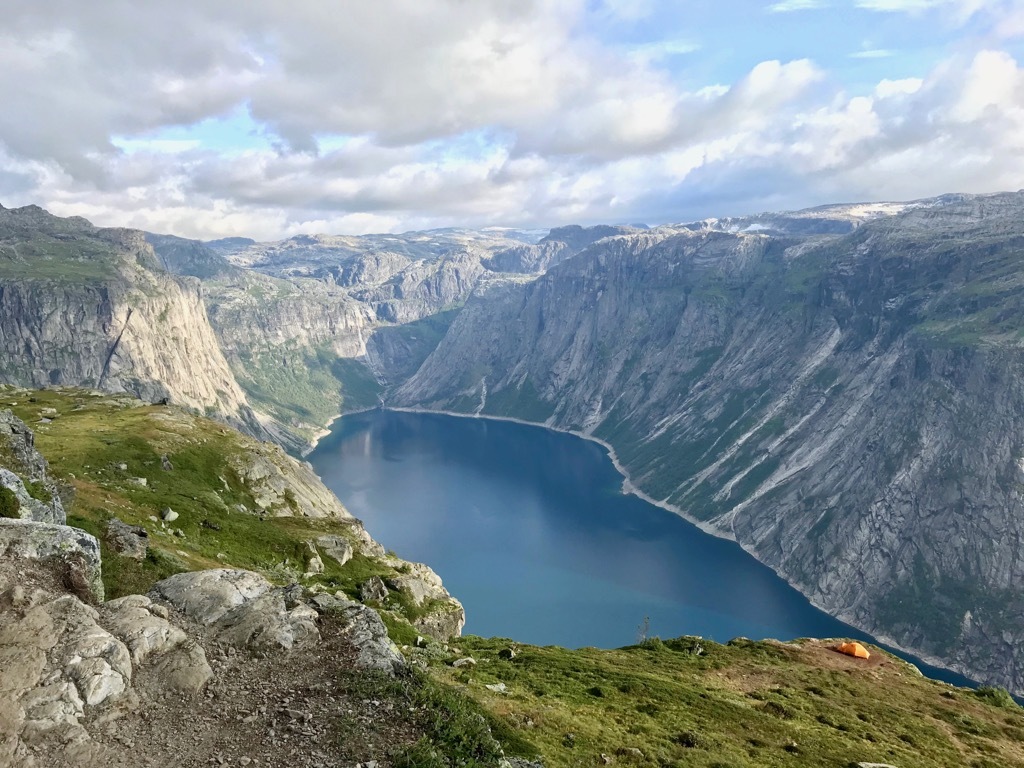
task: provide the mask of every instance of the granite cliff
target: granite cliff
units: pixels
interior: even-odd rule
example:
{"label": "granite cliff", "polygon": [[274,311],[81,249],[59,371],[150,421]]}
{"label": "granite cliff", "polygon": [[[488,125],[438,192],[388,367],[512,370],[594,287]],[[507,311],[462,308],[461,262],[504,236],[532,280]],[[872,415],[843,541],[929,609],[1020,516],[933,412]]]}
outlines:
{"label": "granite cliff", "polygon": [[127,392],[150,401],[166,398],[181,405],[208,412],[259,434],[263,430],[229,367],[207,318],[200,281],[165,273],[140,231],[96,228],[83,219],[61,219],[33,206],[12,210],[0,208],[0,381],[34,387],[79,384],[114,392]]}
{"label": "granite cliff", "polygon": [[417,373],[388,396],[391,405],[517,417],[601,439],[612,447],[635,488],[719,535],[734,538],[829,612],[974,677],[1024,692],[1024,616],[1022,538],[1024,534],[1024,312],[1018,299],[1024,282],[1024,193],[980,197],[950,196],[908,207],[824,210],[797,216],[709,222],[602,239],[534,280],[499,282],[475,294]]}

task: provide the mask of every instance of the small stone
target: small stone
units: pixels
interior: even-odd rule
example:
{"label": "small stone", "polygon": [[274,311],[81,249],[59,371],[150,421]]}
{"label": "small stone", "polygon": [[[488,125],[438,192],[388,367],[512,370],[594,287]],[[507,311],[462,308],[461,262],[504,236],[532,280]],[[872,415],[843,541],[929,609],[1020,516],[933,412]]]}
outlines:
{"label": "small stone", "polygon": [[162,515],[162,519],[167,522],[172,522],[178,519],[179,514],[172,509],[168,507],[163,510]]}
{"label": "small stone", "polygon": [[451,665],[456,668],[469,667],[475,667],[477,661],[471,657],[465,657],[455,660]]}
{"label": "small stone", "polygon": [[484,687],[494,692],[501,693],[505,693],[507,689],[504,683],[499,682],[495,684],[488,684]]}

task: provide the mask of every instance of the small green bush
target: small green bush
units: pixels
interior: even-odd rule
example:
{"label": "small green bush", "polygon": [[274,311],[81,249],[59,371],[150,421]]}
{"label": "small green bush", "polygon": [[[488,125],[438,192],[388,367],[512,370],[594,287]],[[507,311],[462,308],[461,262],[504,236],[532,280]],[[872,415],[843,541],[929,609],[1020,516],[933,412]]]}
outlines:
{"label": "small green bush", "polygon": [[11,518],[15,519],[20,518],[20,503],[15,493],[5,486],[0,486],[0,518]]}
{"label": "small green bush", "polygon": [[974,695],[992,705],[1002,708],[1017,708],[1018,705],[1011,695],[1006,689],[999,687],[983,686],[974,691]]}
{"label": "small green bush", "polygon": [[42,481],[33,481],[26,484],[26,489],[31,497],[46,504],[50,504],[53,500],[52,494]]}

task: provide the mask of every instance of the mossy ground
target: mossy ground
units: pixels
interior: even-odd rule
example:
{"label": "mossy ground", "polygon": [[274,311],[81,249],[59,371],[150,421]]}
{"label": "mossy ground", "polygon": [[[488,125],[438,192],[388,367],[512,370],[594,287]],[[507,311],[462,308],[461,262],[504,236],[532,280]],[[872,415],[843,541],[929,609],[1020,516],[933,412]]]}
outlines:
{"label": "mossy ground", "polygon": [[[699,767],[848,766],[860,761],[890,763],[898,766],[1003,767],[1024,765],[1024,713],[1003,691],[977,693],[921,678],[910,666],[874,647],[870,663],[848,658],[813,640],[788,644],[739,640],[726,645],[692,637],[615,650],[522,646],[509,640],[468,637],[457,640],[457,654],[476,658],[476,667],[455,669],[448,660],[435,659],[431,666],[438,678],[461,689],[539,750],[549,768],[600,764],[602,753],[621,765]],[[506,685],[504,694],[485,688],[498,683]],[[502,651],[515,647],[515,658],[503,658]]]}
{"label": "mossy ground", "polygon": [[[258,444],[221,424],[172,407],[144,405],[129,398],[71,389],[33,391],[0,387],[0,407],[9,408],[36,432],[36,446],[49,461],[52,476],[74,488],[74,498],[68,508],[69,523],[87,530],[102,541],[104,585],[108,598],[147,591],[154,582],[178,571],[229,566],[257,570],[278,583],[300,581],[310,586],[316,583],[354,595],[370,576],[390,577],[397,573],[387,563],[358,553],[342,567],[324,554],[325,573],[303,579],[309,555],[306,542],[329,532],[354,539],[351,521],[284,516],[288,509],[259,510],[252,493],[235,468]],[[148,531],[150,552],[142,562],[115,553],[105,540],[107,521],[114,517]],[[55,408],[59,414],[50,424],[39,423],[42,408]],[[172,523],[162,523],[162,512],[169,507],[179,515]],[[402,613],[403,604],[388,605]]]}

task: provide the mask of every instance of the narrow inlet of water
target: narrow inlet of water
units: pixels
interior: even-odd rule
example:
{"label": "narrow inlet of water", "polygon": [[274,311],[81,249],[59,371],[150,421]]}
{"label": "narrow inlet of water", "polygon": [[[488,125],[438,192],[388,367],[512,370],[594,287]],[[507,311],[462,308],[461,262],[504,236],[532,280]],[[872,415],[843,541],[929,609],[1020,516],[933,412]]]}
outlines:
{"label": "narrow inlet of water", "polygon": [[[308,458],[329,487],[377,540],[406,559],[429,564],[467,609],[466,633],[505,637],[537,645],[616,647],[636,643],[642,631],[652,636],[700,635],[723,643],[739,635],[751,638],[847,637],[874,640],[812,606],[806,598],[732,542],[711,536],[675,515],[622,492],[622,478],[601,446],[571,435],[512,422],[441,415],[375,410],[341,418]],[[930,676],[960,685],[971,684],[965,677],[912,660]]]}

